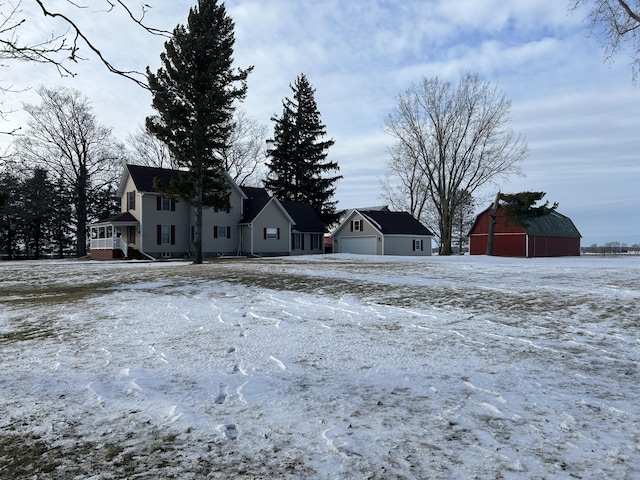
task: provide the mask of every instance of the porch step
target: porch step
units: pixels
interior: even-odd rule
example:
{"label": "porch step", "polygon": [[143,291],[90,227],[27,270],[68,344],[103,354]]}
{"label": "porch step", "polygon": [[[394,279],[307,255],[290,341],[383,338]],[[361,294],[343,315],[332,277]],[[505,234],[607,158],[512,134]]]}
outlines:
{"label": "porch step", "polygon": [[129,260],[144,260],[145,256],[136,249],[129,247],[128,249],[128,253],[126,259]]}

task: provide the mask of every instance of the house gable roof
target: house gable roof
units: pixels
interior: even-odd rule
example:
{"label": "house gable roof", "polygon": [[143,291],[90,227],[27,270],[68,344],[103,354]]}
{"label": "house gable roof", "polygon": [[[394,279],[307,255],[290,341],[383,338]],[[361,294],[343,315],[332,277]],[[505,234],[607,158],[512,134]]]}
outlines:
{"label": "house gable roof", "polygon": [[378,231],[384,235],[405,235],[428,236],[434,236],[431,232],[408,212],[397,212],[386,210],[363,210],[353,209],[340,225],[333,231],[332,236],[336,234],[354,215],[359,214]]}
{"label": "house gable roof", "polygon": [[399,212],[379,210],[368,210],[366,211],[360,211],[361,215],[371,221],[382,234],[387,235],[400,234],[410,235],[433,236],[431,232],[408,212]]}
{"label": "house gable roof", "polygon": [[[168,169],[156,167],[152,167],[137,165],[127,164],[118,190],[118,195],[122,197],[124,187],[126,183],[127,175],[131,177],[135,185],[137,191],[148,193],[159,193],[153,189],[153,183],[155,178],[159,179],[161,183],[168,186],[171,180],[178,178],[182,170]],[[242,198],[247,198],[246,194],[242,190],[228,174],[226,171],[224,175],[231,188],[239,193]]]}
{"label": "house gable roof", "polygon": [[265,197],[251,198],[245,201],[245,210],[240,221],[241,224],[251,224],[271,203],[275,204],[277,208],[290,223],[294,224],[294,221],[278,199],[276,197]]}
{"label": "house gable roof", "polygon": [[153,188],[153,182],[156,177],[165,185],[168,185],[172,179],[177,179],[180,173],[180,170],[176,170],[128,164],[126,167],[138,191],[143,192],[156,192]]}
{"label": "house gable roof", "polygon": [[282,205],[292,218],[295,225],[295,230],[300,232],[315,233],[322,233],[326,232],[326,227],[311,206],[303,202],[291,201],[281,201]]}

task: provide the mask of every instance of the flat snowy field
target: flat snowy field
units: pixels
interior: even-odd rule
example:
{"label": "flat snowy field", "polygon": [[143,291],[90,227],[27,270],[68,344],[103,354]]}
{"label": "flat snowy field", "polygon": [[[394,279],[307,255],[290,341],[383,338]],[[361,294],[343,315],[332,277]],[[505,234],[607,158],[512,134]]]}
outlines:
{"label": "flat snowy field", "polygon": [[511,259],[484,257],[381,258],[338,255],[254,260],[220,260],[200,266],[171,262],[147,263],[60,261],[0,262],[0,478],[5,479],[474,479],[640,479],[640,257],[612,258]]}

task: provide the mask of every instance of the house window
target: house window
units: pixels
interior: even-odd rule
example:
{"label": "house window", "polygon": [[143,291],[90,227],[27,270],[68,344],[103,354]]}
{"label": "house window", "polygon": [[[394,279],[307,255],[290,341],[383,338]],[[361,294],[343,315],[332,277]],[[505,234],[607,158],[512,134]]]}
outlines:
{"label": "house window", "polygon": [[264,229],[264,239],[279,239],[280,237],[280,228],[267,227],[265,228]]}
{"label": "house window", "polygon": [[131,210],[135,210],[135,191],[129,191],[131,192],[127,192],[127,211]]}
{"label": "house window", "polygon": [[169,197],[162,197],[158,196],[157,199],[157,210],[171,211],[175,211],[175,201],[173,198]]}
{"label": "house window", "polygon": [[169,225],[162,225],[161,240],[161,244],[166,245],[171,244],[171,230]]}
{"label": "house window", "polygon": [[175,245],[175,225],[157,225],[157,245]]}
{"label": "house window", "polygon": [[130,243],[135,243],[136,234],[136,230],[137,230],[136,226],[128,226],[127,229],[127,242]]}
{"label": "house window", "polygon": [[352,220],[350,224],[350,229],[352,232],[355,231],[363,231],[363,220]]}
{"label": "house window", "polygon": [[301,240],[302,234],[298,233],[295,233],[294,236],[294,249],[299,250],[303,249],[302,242],[302,238]]}
{"label": "house window", "polygon": [[313,234],[311,235],[312,243],[312,249],[315,250],[319,250],[320,248],[320,243],[321,235],[319,234]]}
{"label": "house window", "polygon": [[421,239],[416,239],[414,240],[413,241],[413,251],[423,251],[424,245],[424,241]]}
{"label": "house window", "polygon": [[214,226],[213,229],[213,234],[214,238],[231,238],[231,227],[229,226]]}

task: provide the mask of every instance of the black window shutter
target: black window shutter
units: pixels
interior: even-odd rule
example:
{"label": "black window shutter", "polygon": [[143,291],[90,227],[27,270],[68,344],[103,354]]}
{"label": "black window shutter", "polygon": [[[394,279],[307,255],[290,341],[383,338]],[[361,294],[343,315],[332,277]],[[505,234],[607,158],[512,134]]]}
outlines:
{"label": "black window shutter", "polygon": [[171,211],[175,211],[176,207],[176,204],[175,199],[171,199]]}
{"label": "black window shutter", "polygon": [[264,239],[267,239],[267,230],[266,226],[263,230],[263,235]]}
{"label": "black window shutter", "polygon": [[304,250],[305,248],[305,241],[304,243],[305,236],[303,232],[301,235],[301,249]]}
{"label": "black window shutter", "polygon": [[162,241],[162,227],[161,225],[157,225],[157,244],[160,245],[161,245]]}
{"label": "black window shutter", "polygon": [[157,210],[161,210],[162,206],[162,198],[159,196],[156,197],[157,201],[156,204],[156,208]]}
{"label": "black window shutter", "polygon": [[171,225],[171,245],[175,245],[175,225]]}
{"label": "black window shutter", "polygon": [[225,227],[227,228],[227,238],[231,238],[231,227],[229,226]]}
{"label": "black window shutter", "polygon": [[218,238],[218,228],[217,226],[213,226],[213,236],[215,238],[213,239]]}
{"label": "black window shutter", "polygon": [[291,233],[291,246],[292,250],[295,250],[295,241],[296,235],[295,233]]}
{"label": "black window shutter", "polygon": [[363,229],[363,220],[360,220],[360,229],[359,229],[362,233]]}
{"label": "black window shutter", "polygon": [[350,231],[353,232],[354,228],[354,223],[353,219],[350,223]]}
{"label": "black window shutter", "polygon": [[280,229],[278,226],[277,231],[277,238],[279,241],[280,237]]}

